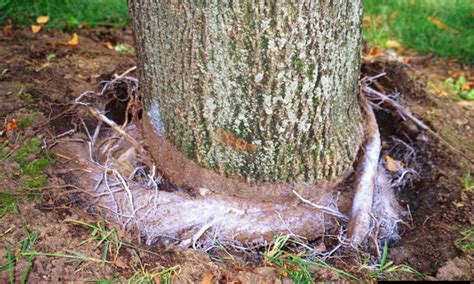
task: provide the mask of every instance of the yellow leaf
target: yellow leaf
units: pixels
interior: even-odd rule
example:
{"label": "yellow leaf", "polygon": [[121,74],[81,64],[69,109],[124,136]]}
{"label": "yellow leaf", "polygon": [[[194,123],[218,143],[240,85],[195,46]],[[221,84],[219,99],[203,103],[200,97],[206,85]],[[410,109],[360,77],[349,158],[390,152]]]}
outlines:
{"label": "yellow leaf", "polygon": [[397,172],[403,168],[403,163],[400,161],[394,159],[388,155],[385,155],[384,157],[386,161],[386,169],[392,172]]}
{"label": "yellow leaf", "polygon": [[401,47],[401,45],[398,41],[390,39],[386,41],[386,47],[388,48],[392,48],[397,49]]}
{"label": "yellow leaf", "polygon": [[428,19],[431,22],[436,26],[441,29],[443,29],[447,31],[455,34],[458,35],[460,34],[460,32],[452,29],[450,27],[440,20],[432,16],[429,16]]}
{"label": "yellow leaf", "polygon": [[42,26],[43,25],[31,25],[31,29],[33,33],[37,33],[41,30]]}
{"label": "yellow leaf", "polygon": [[75,46],[78,45],[79,41],[79,37],[78,37],[77,33],[73,33],[73,34],[71,38],[67,43],[67,44],[71,46]]}
{"label": "yellow leaf", "polygon": [[49,18],[48,16],[39,16],[36,21],[37,23],[41,25],[42,24],[44,24],[48,22]]}

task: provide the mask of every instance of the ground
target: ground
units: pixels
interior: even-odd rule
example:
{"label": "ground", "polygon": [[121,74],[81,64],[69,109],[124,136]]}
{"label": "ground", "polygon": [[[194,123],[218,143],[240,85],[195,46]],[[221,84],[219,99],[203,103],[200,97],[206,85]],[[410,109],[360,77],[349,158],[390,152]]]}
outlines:
{"label": "ground", "polygon": [[[172,247],[142,245],[134,236],[101,219],[75,198],[73,183],[58,162],[61,158],[50,155],[47,150],[55,141],[54,137],[71,130],[69,104],[84,91],[98,89],[101,80],[111,78],[114,73],[120,73],[135,65],[130,29],[85,28],[79,32],[79,45],[67,45],[71,35],[60,32],[48,32],[32,33],[29,27],[15,27],[7,35],[0,35],[0,125],[4,127],[3,142],[0,155],[0,217],[0,282],[5,283],[13,278],[18,283],[23,277],[30,282],[92,281],[109,282],[139,282],[149,277],[150,281],[166,281],[170,276],[174,280],[208,283],[212,281],[249,283],[279,278],[285,283],[291,275],[259,257],[249,259],[236,255],[209,255],[201,251]],[[375,52],[369,48],[365,60],[364,74],[368,76],[386,72],[388,76],[380,81],[379,91],[391,92],[398,91],[409,108],[443,138],[444,142],[410,124],[378,111],[378,117],[384,136],[405,135],[417,153],[415,165],[419,175],[415,177],[410,190],[403,188],[397,193],[402,205],[410,210],[402,231],[402,240],[389,244],[388,258],[396,265],[406,265],[422,273],[429,279],[445,278],[471,279],[472,254],[473,192],[472,168],[474,132],[474,102],[461,99],[445,80],[451,78],[456,81],[462,76],[472,81],[474,75],[472,66],[440,59],[421,57],[414,54],[404,57],[391,56],[390,52]],[[403,274],[399,268],[395,275],[374,273],[361,256],[355,257],[342,251],[326,261],[331,265],[345,270],[359,278],[381,277],[416,278],[419,274]],[[317,279],[338,279],[331,270],[315,269]],[[320,241],[319,246],[331,247],[331,242]],[[383,147],[386,152],[390,146],[389,142]],[[258,253],[262,254],[269,251],[262,248]],[[396,59],[402,63],[388,63]]]}

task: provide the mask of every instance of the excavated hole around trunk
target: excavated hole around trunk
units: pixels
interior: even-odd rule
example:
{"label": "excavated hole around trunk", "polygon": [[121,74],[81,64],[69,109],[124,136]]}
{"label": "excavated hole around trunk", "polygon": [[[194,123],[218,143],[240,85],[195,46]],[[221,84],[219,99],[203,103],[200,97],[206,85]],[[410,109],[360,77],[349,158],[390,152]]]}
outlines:
{"label": "excavated hole around trunk", "polygon": [[[124,81],[118,81],[99,97],[89,95],[86,109],[103,109],[106,116],[101,120],[83,109],[80,116],[84,126],[81,132],[61,139],[52,151],[58,156],[63,158],[62,167],[73,169],[68,180],[74,180],[76,185],[84,190],[84,200],[92,205],[94,210],[102,212],[127,230],[135,232],[141,240],[148,244],[159,243],[172,243],[187,247],[204,248],[210,239],[217,239],[220,243],[238,248],[244,244],[248,247],[261,246],[278,234],[292,234],[310,241],[326,235],[337,235],[339,242],[345,243],[346,228],[354,194],[352,187],[354,175],[350,175],[335,185],[322,187],[306,184],[293,186],[276,197],[264,192],[254,192],[241,195],[216,193],[206,188],[190,188],[175,186],[160,174],[143,145],[141,109],[128,109],[131,100],[139,100],[138,94]],[[377,252],[382,241],[399,239],[397,224],[403,223],[409,214],[398,206],[393,188],[410,187],[416,179],[417,164],[413,157],[417,150],[412,146],[413,129],[398,116],[381,110],[376,112],[382,135],[383,152],[380,161],[374,198],[372,227],[366,244],[373,246]],[[118,124],[133,120],[124,126],[111,127],[103,120],[110,119]],[[405,166],[397,170],[388,164],[390,158]],[[117,127],[128,133],[129,137],[121,135]],[[321,207],[316,208],[304,200]],[[125,97],[122,92],[129,92]]]}

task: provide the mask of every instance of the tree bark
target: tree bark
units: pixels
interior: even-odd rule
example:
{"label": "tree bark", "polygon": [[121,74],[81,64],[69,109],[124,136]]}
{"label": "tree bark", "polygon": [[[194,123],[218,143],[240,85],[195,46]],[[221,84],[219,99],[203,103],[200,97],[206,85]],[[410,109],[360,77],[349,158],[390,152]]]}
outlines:
{"label": "tree bark", "polygon": [[362,119],[357,100],[361,36],[360,29],[362,9],[360,0],[214,1],[194,1],[130,0],[130,5],[142,90],[145,100],[146,119],[150,121],[148,136],[160,140],[147,143],[157,151],[158,163],[165,175],[177,183],[197,187],[226,187],[225,179],[233,180],[240,184],[323,184],[336,180],[352,170],[354,160],[363,137]]}

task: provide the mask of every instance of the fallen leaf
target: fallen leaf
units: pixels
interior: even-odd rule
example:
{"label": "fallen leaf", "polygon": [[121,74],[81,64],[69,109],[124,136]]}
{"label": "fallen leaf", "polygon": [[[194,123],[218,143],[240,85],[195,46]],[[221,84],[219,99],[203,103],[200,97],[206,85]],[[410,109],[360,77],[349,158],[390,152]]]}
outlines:
{"label": "fallen leaf", "polygon": [[211,272],[207,271],[208,272],[205,272],[203,277],[200,283],[203,284],[211,284],[212,282],[212,278],[213,280],[214,276]]}
{"label": "fallen leaf", "polygon": [[12,119],[12,122],[6,124],[5,129],[8,132],[12,131],[17,128],[17,123],[16,119]]}
{"label": "fallen leaf", "polygon": [[71,38],[67,43],[69,46],[74,46],[78,45],[79,41],[79,37],[78,37],[77,33],[73,33],[72,37]]}
{"label": "fallen leaf", "polygon": [[372,56],[378,56],[383,54],[383,52],[381,48],[377,46],[374,47],[373,47],[369,50],[368,54]]}
{"label": "fallen leaf", "polygon": [[457,202],[459,203],[454,202],[453,203],[457,208],[461,208],[464,207],[464,203],[462,202]]}
{"label": "fallen leaf", "polygon": [[37,33],[41,30],[42,26],[43,25],[31,25],[31,29],[33,33]]}
{"label": "fallen leaf", "polygon": [[386,41],[386,47],[388,48],[392,48],[397,49],[401,47],[401,45],[398,41],[391,39],[390,39]]}
{"label": "fallen leaf", "polygon": [[460,87],[460,88],[462,91],[466,91],[470,90],[473,85],[474,85],[474,82],[465,82],[467,83],[463,83]]}
{"label": "fallen leaf", "polygon": [[136,155],[135,148],[131,147],[128,149],[117,158],[114,162],[114,164],[117,169],[122,175],[127,176],[128,176],[133,172],[134,168],[133,161],[136,160]]}
{"label": "fallen leaf", "polygon": [[6,24],[3,26],[2,30],[3,34],[5,37],[9,37],[11,34],[11,30],[13,26],[12,23],[11,19],[8,19]]}
{"label": "fallen leaf", "polygon": [[460,32],[452,29],[446,24],[440,20],[435,17],[431,16],[428,16],[428,20],[434,24],[436,26],[441,29],[443,29],[447,31],[455,34],[458,35],[460,34]]}
{"label": "fallen leaf", "polygon": [[400,161],[394,159],[388,155],[385,155],[384,157],[386,161],[386,169],[392,172],[397,172],[403,168],[403,163]]}
{"label": "fallen leaf", "polygon": [[36,20],[37,23],[41,25],[47,23],[49,19],[49,17],[47,16],[39,16]]}
{"label": "fallen leaf", "polygon": [[106,43],[105,41],[105,47],[111,50],[115,49],[114,48],[114,47],[111,42],[107,41]]}
{"label": "fallen leaf", "polygon": [[78,25],[78,29],[90,29],[90,27],[88,23],[82,23]]}

